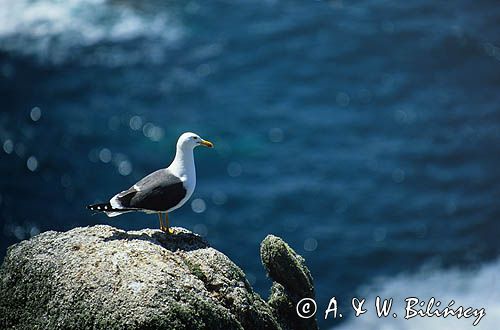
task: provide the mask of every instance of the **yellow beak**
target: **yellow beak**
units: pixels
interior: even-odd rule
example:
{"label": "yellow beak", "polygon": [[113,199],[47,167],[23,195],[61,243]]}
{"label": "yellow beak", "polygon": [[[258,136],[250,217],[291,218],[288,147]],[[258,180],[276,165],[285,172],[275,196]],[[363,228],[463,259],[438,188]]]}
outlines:
{"label": "yellow beak", "polygon": [[214,146],[212,142],[205,140],[203,140],[199,143],[202,145],[209,148],[213,148]]}

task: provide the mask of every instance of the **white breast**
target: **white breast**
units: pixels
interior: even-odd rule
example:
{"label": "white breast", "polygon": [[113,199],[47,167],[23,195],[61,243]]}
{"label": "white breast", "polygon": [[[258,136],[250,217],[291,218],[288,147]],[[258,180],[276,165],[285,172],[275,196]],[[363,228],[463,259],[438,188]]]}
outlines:
{"label": "white breast", "polygon": [[176,156],[171,164],[168,168],[169,171],[180,178],[186,190],[186,196],[175,206],[168,210],[168,213],[180,207],[186,203],[192,195],[195,189],[196,183],[196,173],[192,147],[185,150],[181,148],[177,148],[176,152]]}

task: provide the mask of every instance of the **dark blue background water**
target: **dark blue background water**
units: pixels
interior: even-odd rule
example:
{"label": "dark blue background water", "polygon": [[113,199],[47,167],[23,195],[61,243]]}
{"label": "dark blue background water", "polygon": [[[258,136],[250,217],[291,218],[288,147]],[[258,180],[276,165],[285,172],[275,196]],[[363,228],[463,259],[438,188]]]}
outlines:
{"label": "dark blue background water", "polygon": [[[157,217],[132,213],[111,219],[101,215],[92,216],[85,208],[85,204],[105,200],[149,172],[170,164],[177,136],[184,131],[193,131],[214,142],[217,150],[196,150],[198,184],[192,200],[198,200],[171,214],[171,223],[197,231],[241,266],[257,290],[265,297],[270,286],[259,261],[259,243],[269,232],[281,236],[306,259],[316,282],[318,302],[324,306],[333,294],[345,301],[377,277],[415,271],[430,263],[441,270],[449,267],[472,268],[495,259],[500,251],[499,234],[500,199],[500,8],[492,1],[415,2],[363,1],[352,4],[340,1],[322,2],[293,1],[191,2],[185,5],[152,1],[140,5],[132,1],[75,0],[63,4],[51,0],[9,1],[0,8],[0,139],[3,148],[0,158],[0,226],[1,236],[0,255],[4,255],[6,247],[39,232],[105,223],[128,230],[157,226]],[[327,327],[335,324],[332,320],[320,323]]]}

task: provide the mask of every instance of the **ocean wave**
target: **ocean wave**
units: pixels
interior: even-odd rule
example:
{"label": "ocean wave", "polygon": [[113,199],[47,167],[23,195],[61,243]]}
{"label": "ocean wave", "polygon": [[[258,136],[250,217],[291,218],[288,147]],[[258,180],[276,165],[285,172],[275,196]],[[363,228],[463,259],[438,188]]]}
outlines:
{"label": "ocean wave", "polygon": [[[475,270],[461,270],[457,269],[445,270],[422,270],[416,274],[410,275],[400,275],[395,277],[376,280],[373,284],[362,289],[360,296],[367,299],[365,304],[366,308],[373,308],[376,296],[380,296],[382,299],[394,298],[394,304],[391,310],[399,315],[396,319],[391,316],[379,318],[372,309],[358,318],[352,318],[334,329],[346,330],[351,329],[373,329],[396,330],[433,329],[448,330],[475,329],[490,330],[497,329],[500,322],[500,303],[498,299],[500,295],[500,284],[497,277],[500,272],[500,260],[493,263],[487,264]],[[477,326],[472,325],[476,317],[458,319],[452,316],[445,318],[414,317],[408,320],[404,319],[405,301],[406,297],[416,297],[427,302],[432,296],[441,302],[440,311],[452,300],[456,301],[452,308],[464,307],[485,308],[486,315],[482,318]],[[425,310],[425,306],[420,308]]]}
{"label": "ocean wave", "polygon": [[[0,5],[3,9],[0,13],[0,51],[22,55],[33,56],[40,60],[55,63],[59,63],[77,55],[82,55],[83,51],[74,55],[74,52],[100,44],[114,45],[134,40],[147,40],[167,46],[179,40],[182,35],[182,28],[178,21],[166,10],[151,12],[144,12],[122,2],[111,2],[104,0],[0,0]],[[117,57],[115,51],[114,61],[126,60],[127,56]]]}

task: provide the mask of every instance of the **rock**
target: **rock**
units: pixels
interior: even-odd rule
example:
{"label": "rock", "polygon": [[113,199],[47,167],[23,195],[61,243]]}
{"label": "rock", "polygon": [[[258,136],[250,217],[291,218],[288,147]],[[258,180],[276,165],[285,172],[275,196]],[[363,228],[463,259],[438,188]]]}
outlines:
{"label": "rock", "polygon": [[304,298],[310,298],[314,299],[315,295],[312,277],[307,267],[303,258],[297,254],[280,238],[269,234],[261,243],[261,256],[262,262],[267,271],[269,277],[274,280],[268,302],[273,311],[273,314],[280,324],[283,329],[318,329],[316,319],[313,317],[305,319],[299,317],[296,311],[297,303]]}
{"label": "rock", "polygon": [[245,274],[228,257],[211,247],[200,237],[182,228],[174,228],[174,235],[167,235],[157,230],[125,231],[108,226],[78,228],[65,232],[46,232],[10,247],[0,270],[0,328],[17,329],[282,329],[268,304],[255,293],[245,278]]}
{"label": "rock", "polygon": [[174,228],[174,235],[167,235],[159,230],[124,231],[108,226],[101,225],[92,227],[76,228],[67,232],[46,232],[10,247],[0,270],[0,329],[312,329],[317,327],[314,319],[300,320],[295,313],[295,304],[300,297],[314,297],[312,279],[303,259],[278,237],[268,236],[261,244],[261,257],[269,275],[275,280],[268,303],[255,293],[242,272],[228,257],[208,245],[205,240],[183,228]]}

